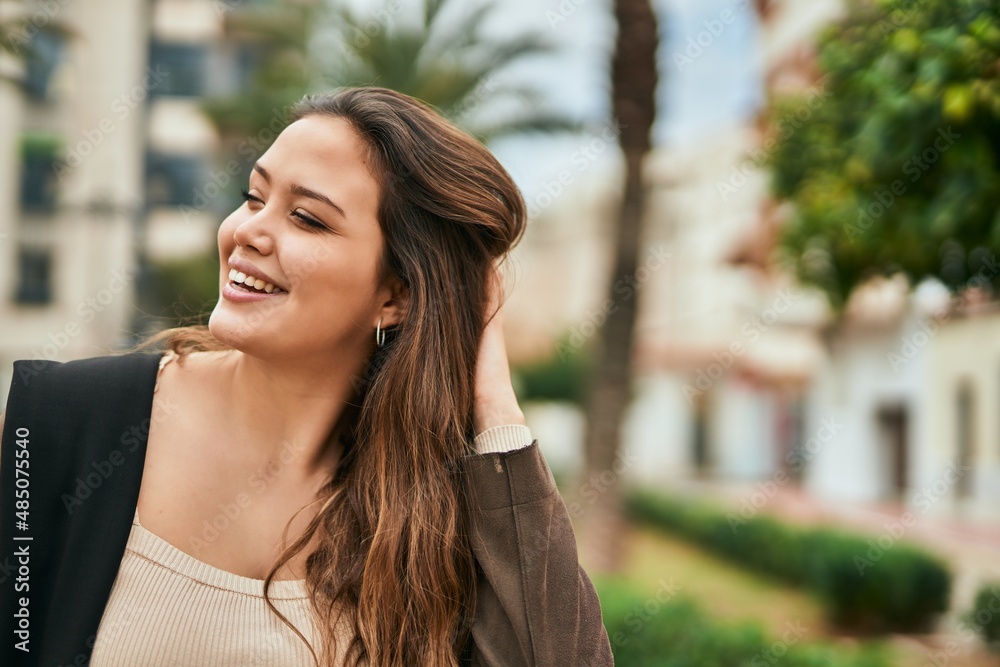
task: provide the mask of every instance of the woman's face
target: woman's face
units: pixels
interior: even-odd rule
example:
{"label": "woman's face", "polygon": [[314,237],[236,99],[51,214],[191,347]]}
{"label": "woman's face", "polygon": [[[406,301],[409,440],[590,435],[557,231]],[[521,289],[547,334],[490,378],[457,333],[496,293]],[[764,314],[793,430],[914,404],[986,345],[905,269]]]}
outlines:
{"label": "woman's face", "polygon": [[209,320],[209,329],[218,340],[257,357],[280,355],[317,358],[341,349],[360,350],[374,343],[374,328],[381,316],[383,327],[396,323],[400,312],[393,298],[400,284],[394,279],[380,286],[376,270],[384,245],[377,217],[380,188],[371,174],[363,142],[347,120],[322,116],[308,116],[289,125],[255,164],[244,203],[223,221],[218,233],[221,297]]}

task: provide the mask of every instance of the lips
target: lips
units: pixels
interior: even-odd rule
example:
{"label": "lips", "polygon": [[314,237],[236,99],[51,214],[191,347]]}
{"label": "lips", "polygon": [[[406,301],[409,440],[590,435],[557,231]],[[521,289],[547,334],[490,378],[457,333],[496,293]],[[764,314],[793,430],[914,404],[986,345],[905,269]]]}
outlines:
{"label": "lips", "polygon": [[275,279],[253,264],[243,259],[234,258],[229,261],[230,271],[229,278],[232,284],[245,287],[258,292],[265,293],[285,292],[289,291],[282,283]]}
{"label": "lips", "polygon": [[266,281],[253,275],[249,275],[231,268],[229,276],[230,281],[235,287],[258,293],[285,293],[285,290],[275,286],[273,283]]}

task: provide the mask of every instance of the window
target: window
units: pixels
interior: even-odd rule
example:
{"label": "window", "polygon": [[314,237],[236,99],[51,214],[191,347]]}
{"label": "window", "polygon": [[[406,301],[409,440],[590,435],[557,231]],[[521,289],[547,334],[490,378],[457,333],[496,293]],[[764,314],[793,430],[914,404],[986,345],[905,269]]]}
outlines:
{"label": "window", "polygon": [[45,100],[50,98],[50,84],[52,76],[61,59],[63,44],[63,40],[61,36],[49,30],[42,29],[34,31],[27,45],[27,56],[25,60],[25,90],[29,97],[36,100]]}
{"label": "window", "polygon": [[167,73],[162,82],[150,91],[154,94],[181,96],[201,96],[204,91],[205,47],[195,45],[154,43],[151,47],[150,58],[150,65],[153,69]]}
{"label": "window", "polygon": [[198,194],[204,184],[202,159],[195,156],[180,156],[151,153],[147,156],[147,185],[148,201],[151,206],[184,206],[199,207],[204,194]]}
{"label": "window", "polygon": [[40,305],[49,303],[52,299],[51,282],[51,254],[48,250],[28,249],[21,249],[18,258],[18,280],[16,294],[16,303],[28,305]]}
{"label": "window", "polygon": [[21,138],[21,181],[20,202],[22,210],[29,212],[52,212],[55,208],[57,197],[57,183],[55,168],[60,148],[60,140],[50,135],[28,134]]}
{"label": "window", "polygon": [[974,434],[976,414],[975,397],[974,389],[970,381],[965,380],[960,383],[956,393],[957,465],[961,473],[956,485],[956,495],[960,498],[967,497],[971,490],[970,469],[974,451]]}
{"label": "window", "polygon": [[260,67],[264,57],[264,50],[258,44],[239,44],[237,48],[235,61],[233,69],[233,77],[237,90],[245,91],[253,88],[253,80]]}

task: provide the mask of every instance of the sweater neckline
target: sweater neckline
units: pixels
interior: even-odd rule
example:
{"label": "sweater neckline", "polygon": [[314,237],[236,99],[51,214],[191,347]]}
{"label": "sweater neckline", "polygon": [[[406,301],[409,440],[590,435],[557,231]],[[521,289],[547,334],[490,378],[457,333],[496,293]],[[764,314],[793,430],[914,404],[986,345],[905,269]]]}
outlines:
{"label": "sweater neckline", "polygon": [[[128,549],[142,558],[192,580],[210,587],[253,597],[263,598],[265,580],[242,576],[206,563],[182,550],[145,528],[141,523],[136,509],[134,515]],[[269,588],[269,597],[273,600],[290,600],[307,599],[308,595],[305,578],[295,580],[273,580]]]}

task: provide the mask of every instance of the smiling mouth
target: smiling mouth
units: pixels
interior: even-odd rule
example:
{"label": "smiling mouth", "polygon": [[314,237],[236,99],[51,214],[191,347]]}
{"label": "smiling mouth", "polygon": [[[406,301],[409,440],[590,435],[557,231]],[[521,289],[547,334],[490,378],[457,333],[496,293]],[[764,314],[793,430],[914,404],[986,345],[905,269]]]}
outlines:
{"label": "smiling mouth", "polygon": [[230,284],[236,289],[252,293],[267,294],[274,294],[287,293],[285,290],[254,276],[248,275],[238,271],[232,268],[229,274]]}

